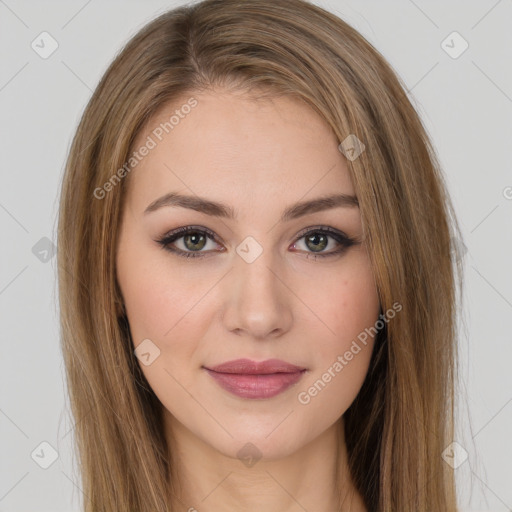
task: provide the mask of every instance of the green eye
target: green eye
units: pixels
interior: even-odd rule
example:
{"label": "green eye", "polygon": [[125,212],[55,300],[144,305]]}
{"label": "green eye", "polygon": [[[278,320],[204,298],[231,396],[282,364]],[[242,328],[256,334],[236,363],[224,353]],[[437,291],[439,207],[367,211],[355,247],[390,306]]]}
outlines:
{"label": "green eye", "polygon": [[323,250],[327,247],[328,243],[328,236],[319,233],[315,233],[306,237],[306,244],[308,248],[315,252],[319,252]]}
{"label": "green eye", "polygon": [[[325,226],[314,228],[302,233],[295,243],[293,247],[305,252],[309,257],[313,257],[314,259],[339,255],[345,251],[351,246],[358,242],[350,238],[342,232]],[[301,247],[297,247],[303,239],[305,248]],[[331,249],[327,251],[325,250],[332,245]]]}
{"label": "green eye", "polygon": [[203,249],[207,242],[207,237],[197,232],[189,234],[182,237],[184,241],[184,244],[188,250],[197,251]]}
{"label": "green eye", "polygon": [[[223,249],[218,249],[219,243],[215,234],[209,229],[192,226],[188,226],[177,229],[156,241],[166,250],[181,257],[204,257],[209,256],[214,252],[223,252]],[[303,252],[314,259],[338,255],[342,253],[357,242],[346,235],[342,232],[329,227],[322,226],[317,228],[303,231],[296,240],[292,247],[299,252]],[[207,248],[210,242],[213,247]],[[296,247],[303,244],[303,247]]]}

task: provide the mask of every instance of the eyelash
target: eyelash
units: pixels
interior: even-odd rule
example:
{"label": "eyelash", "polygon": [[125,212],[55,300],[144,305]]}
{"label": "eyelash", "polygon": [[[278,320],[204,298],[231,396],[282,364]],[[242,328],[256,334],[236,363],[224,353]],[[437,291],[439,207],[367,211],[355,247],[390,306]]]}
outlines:
{"label": "eyelash", "polygon": [[[215,234],[207,228],[192,226],[188,226],[179,228],[166,234],[161,238],[156,240],[164,250],[185,258],[200,258],[205,257],[206,251],[201,252],[187,251],[171,247],[172,243],[189,234],[201,234],[205,235],[211,240],[220,244]],[[326,226],[319,226],[312,228],[307,228],[300,233],[293,245],[306,236],[312,234],[321,234],[326,235],[334,239],[341,247],[333,251],[326,253],[307,253],[307,258],[311,259],[325,258],[338,255],[344,252],[351,246],[358,242],[342,232]]]}

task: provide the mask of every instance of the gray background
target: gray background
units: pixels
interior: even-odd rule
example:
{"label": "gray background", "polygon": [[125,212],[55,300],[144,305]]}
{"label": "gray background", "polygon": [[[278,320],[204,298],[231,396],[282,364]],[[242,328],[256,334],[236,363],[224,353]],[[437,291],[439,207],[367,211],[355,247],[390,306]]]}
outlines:
{"label": "gray background", "polygon": [[[71,441],[73,424],[67,412],[62,359],[59,348],[55,272],[56,259],[51,255],[55,236],[58,193],[64,161],[81,112],[107,66],[122,44],[155,15],[183,2],[157,1],[57,1],[0,0],[0,65],[1,153],[0,223],[2,236],[0,276],[1,346],[0,442],[2,446],[0,476],[0,511],[75,511],[82,491],[72,465]],[[464,308],[460,321],[461,381],[457,456],[463,463],[456,469],[462,511],[512,511],[512,380],[511,363],[512,274],[510,267],[512,248],[512,70],[512,0],[458,1],[395,0],[386,2],[333,0],[317,2],[348,21],[382,52],[403,79],[439,153],[464,234],[466,279]],[[32,40],[42,46],[39,35],[45,30],[58,42],[58,49],[45,60],[31,48]],[[470,44],[465,52],[453,58],[463,47],[463,41],[452,36],[443,42],[455,30]],[[49,442],[59,456],[46,470],[39,466],[51,463],[52,450],[41,442]]]}

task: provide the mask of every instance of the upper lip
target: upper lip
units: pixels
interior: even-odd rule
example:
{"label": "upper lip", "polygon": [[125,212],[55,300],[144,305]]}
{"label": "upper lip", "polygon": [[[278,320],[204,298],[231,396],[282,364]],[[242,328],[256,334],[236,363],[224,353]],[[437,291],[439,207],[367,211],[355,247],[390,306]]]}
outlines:
{"label": "upper lip", "polygon": [[295,373],[306,369],[278,359],[270,359],[259,362],[248,359],[238,359],[236,360],[228,361],[212,367],[205,367],[206,369],[220,373],[247,374],[259,375],[281,373]]}

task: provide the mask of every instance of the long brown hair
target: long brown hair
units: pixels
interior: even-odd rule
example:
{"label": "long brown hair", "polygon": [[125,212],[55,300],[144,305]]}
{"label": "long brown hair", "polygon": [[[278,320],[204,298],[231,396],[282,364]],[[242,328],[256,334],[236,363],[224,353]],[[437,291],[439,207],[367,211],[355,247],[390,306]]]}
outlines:
{"label": "long brown hair", "polygon": [[452,442],[454,413],[456,277],[459,272],[453,238],[461,237],[433,147],[398,77],[375,48],[340,18],[302,0],[208,0],[160,15],[133,37],[111,64],[88,103],[72,143],[62,187],[58,234],[59,287],[62,342],[81,473],[85,510],[168,511],[173,485],[170,477],[173,464],[163,431],[160,402],[151,390],[136,361],[116,277],[115,258],[123,201],[129,179],[118,172],[129,159],[136,136],[162,105],[215,86],[262,90],[275,95],[290,95],[310,105],[332,129],[340,142],[352,134],[365,144],[365,150],[348,164],[359,202],[367,243],[383,312],[399,301],[403,309],[378,336],[367,377],[359,394],[345,415],[345,434],[352,477],[369,510],[430,512],[456,510],[453,470],[442,458],[442,451]]}

